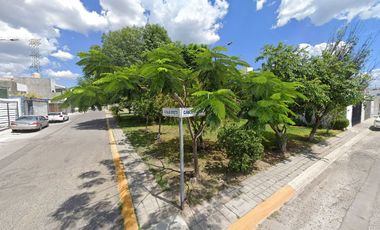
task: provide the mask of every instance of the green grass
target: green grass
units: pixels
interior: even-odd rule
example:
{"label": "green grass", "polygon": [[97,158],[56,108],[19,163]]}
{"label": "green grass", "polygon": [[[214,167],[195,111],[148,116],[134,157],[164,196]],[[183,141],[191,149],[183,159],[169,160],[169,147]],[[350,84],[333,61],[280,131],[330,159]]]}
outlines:
{"label": "green grass", "polygon": [[[120,126],[137,152],[149,167],[154,176],[156,181],[163,191],[169,192],[172,196],[173,201],[178,200],[179,174],[179,141],[178,137],[179,133],[177,119],[172,119],[166,120],[162,126],[161,140],[157,142],[158,124],[149,124],[148,129],[145,129],[145,120],[129,114],[121,113],[118,122]],[[247,176],[229,172],[227,168],[228,160],[223,152],[216,148],[217,134],[216,130],[209,130],[204,133],[204,137],[205,149],[199,151],[199,162],[202,180],[197,183],[191,183],[190,180],[193,169],[191,139],[186,123],[184,123],[185,131],[184,140],[185,156],[184,156],[187,181],[186,189],[188,201],[191,205],[200,204],[202,200],[209,199],[226,186],[237,183]],[[288,130],[289,141],[288,148],[293,154],[309,148],[312,143],[307,142],[307,138],[311,129],[307,127],[294,126],[290,126]],[[263,134],[265,141],[263,141],[266,153],[264,161],[271,163],[277,162],[281,158],[275,158],[279,155],[276,147],[275,134],[268,126]],[[325,140],[330,137],[339,133],[339,131],[331,130],[327,133],[325,129],[319,129],[316,135],[316,142],[320,142]]]}

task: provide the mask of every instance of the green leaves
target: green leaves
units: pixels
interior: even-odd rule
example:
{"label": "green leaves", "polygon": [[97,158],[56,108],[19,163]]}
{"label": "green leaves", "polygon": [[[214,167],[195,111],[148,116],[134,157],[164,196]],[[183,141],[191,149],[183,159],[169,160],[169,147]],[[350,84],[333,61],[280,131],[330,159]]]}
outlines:
{"label": "green leaves", "polygon": [[218,127],[226,118],[237,119],[237,113],[241,110],[237,102],[234,94],[231,90],[227,89],[221,89],[213,92],[205,91],[199,91],[192,94],[196,99],[193,109],[197,112],[205,112],[207,125],[208,125],[214,128]]}

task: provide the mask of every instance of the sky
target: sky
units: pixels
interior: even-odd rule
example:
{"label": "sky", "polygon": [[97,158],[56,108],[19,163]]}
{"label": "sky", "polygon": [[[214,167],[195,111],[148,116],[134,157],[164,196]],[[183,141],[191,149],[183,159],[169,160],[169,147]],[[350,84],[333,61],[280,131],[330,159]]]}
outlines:
{"label": "sky", "polygon": [[88,50],[90,46],[101,43],[102,34],[128,26],[144,26],[147,22],[159,24],[165,28],[173,41],[180,41],[184,43],[201,43],[213,46],[230,44],[227,53],[241,58],[251,64],[256,70],[260,65],[254,61],[265,44],[276,44],[281,41],[290,45],[306,47],[313,55],[318,55],[336,30],[349,23],[359,25],[359,36],[363,41],[370,36],[375,36],[372,55],[364,71],[370,71],[376,80],[372,81],[371,87],[380,86],[380,0],[220,0],[47,0],[0,0],[0,76],[31,76],[29,39],[41,39],[40,52],[41,76],[55,79],[58,84],[70,87],[77,84],[77,79],[82,76],[81,68],[75,64],[79,61],[76,53]]}

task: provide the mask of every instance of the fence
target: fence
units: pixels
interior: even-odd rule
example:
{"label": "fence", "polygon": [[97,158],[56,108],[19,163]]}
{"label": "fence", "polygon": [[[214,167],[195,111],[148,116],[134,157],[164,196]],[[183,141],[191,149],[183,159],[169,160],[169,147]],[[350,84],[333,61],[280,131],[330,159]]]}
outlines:
{"label": "fence", "polygon": [[10,123],[16,119],[19,115],[18,108],[18,102],[16,101],[4,101],[0,100],[0,129],[2,129],[10,126]]}

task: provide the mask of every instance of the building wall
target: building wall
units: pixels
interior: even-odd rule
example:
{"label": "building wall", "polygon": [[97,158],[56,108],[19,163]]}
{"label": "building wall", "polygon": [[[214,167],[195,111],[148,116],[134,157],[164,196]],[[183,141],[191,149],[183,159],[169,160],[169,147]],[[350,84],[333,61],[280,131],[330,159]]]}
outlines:
{"label": "building wall", "polygon": [[45,99],[51,99],[55,94],[55,89],[52,83],[52,80],[48,78],[41,78],[21,77],[15,77],[13,78],[16,83],[19,83],[27,85],[29,93],[33,93],[38,95]]}

